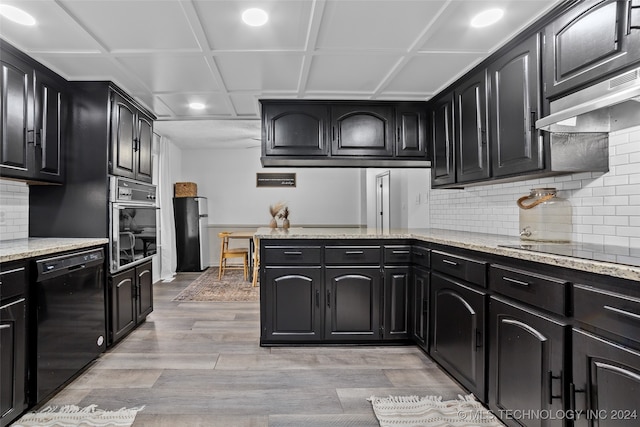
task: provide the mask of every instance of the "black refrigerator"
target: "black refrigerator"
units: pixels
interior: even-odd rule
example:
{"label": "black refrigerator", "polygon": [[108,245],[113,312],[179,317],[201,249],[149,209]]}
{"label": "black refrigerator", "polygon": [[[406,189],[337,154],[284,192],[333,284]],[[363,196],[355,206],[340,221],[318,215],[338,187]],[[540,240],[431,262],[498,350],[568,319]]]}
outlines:
{"label": "black refrigerator", "polygon": [[210,266],[209,243],[207,225],[208,227],[207,198],[203,197],[177,197],[173,199],[174,205],[175,229],[176,233],[177,266],[176,270],[179,272],[200,271],[204,270]]}

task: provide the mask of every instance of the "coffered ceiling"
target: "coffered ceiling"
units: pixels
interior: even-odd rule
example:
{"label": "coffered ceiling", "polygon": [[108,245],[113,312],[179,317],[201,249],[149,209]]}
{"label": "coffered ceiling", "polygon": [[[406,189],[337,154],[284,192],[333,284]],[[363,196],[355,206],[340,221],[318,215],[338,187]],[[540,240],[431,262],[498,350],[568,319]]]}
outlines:
{"label": "coffered ceiling", "polygon": [[[426,100],[471,68],[556,4],[558,0],[182,0],[0,0],[4,4],[20,7],[35,17],[37,25],[24,27],[0,17],[0,36],[69,80],[112,80],[155,113],[160,121],[259,119],[259,98]],[[472,28],[468,23],[476,13],[493,7],[502,8],[505,13],[502,20],[490,27]],[[241,13],[249,7],[260,7],[269,14],[269,21],[262,27],[249,27],[241,21]],[[192,110],[187,106],[192,102],[205,103],[204,110]]]}

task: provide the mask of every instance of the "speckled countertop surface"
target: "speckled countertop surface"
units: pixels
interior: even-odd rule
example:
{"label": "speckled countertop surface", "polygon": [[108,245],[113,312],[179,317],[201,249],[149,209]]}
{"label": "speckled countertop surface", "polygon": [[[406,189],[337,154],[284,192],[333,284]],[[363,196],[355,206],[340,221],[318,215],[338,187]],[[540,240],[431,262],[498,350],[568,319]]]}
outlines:
{"label": "speckled countertop surface", "polygon": [[20,239],[4,241],[0,241],[0,263],[29,258],[53,254],[66,251],[85,248],[102,245],[108,243],[108,239],[104,238],[29,238],[27,239]]}
{"label": "speckled countertop surface", "polygon": [[409,238],[482,252],[542,263],[621,278],[640,281],[640,250],[620,247],[611,247],[594,245],[566,244],[544,244],[560,253],[549,253],[506,247],[504,246],[520,246],[524,244],[537,242],[523,242],[518,237],[436,229],[399,229],[379,234],[374,230],[363,228],[292,228],[288,230],[264,228],[259,228],[256,233],[258,238],[293,239],[404,239]]}

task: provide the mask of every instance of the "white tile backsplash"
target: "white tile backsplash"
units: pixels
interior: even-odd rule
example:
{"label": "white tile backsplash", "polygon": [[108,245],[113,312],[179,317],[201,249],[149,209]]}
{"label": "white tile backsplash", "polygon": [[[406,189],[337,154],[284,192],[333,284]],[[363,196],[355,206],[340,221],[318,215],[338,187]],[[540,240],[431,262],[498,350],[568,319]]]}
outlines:
{"label": "white tile backsplash", "polygon": [[573,208],[573,240],[579,242],[602,243],[640,247],[640,125],[633,128],[611,133],[609,140],[610,171],[606,173],[581,173],[510,183],[472,187],[460,190],[431,189],[430,194],[430,223],[431,227],[519,236],[519,215],[516,199],[529,193],[531,188],[542,187],[556,187],[559,191],[559,196],[569,199]]}
{"label": "white tile backsplash", "polygon": [[28,237],[29,198],[29,188],[27,184],[20,182],[0,179],[0,240],[9,240]]}

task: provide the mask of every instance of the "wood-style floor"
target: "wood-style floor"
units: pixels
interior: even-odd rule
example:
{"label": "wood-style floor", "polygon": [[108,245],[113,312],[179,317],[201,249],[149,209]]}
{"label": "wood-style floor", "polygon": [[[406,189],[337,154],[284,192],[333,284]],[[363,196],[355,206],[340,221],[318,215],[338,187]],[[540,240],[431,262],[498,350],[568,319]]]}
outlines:
{"label": "wood-style floor", "polygon": [[437,395],[449,400],[466,393],[415,346],[331,347],[283,347],[263,348],[259,346],[259,306],[257,302],[173,302],[172,298],[197,277],[198,273],[180,273],[173,282],[154,284],[154,311],[141,326],[114,347],[107,351],[82,374],[52,398],[47,404],[75,404],[83,407],[94,403],[105,410],[145,405],[144,411],[138,413],[134,426],[174,427],[179,426],[234,427],[293,426],[299,427],[340,426],[378,426],[367,398],[373,395]]}

